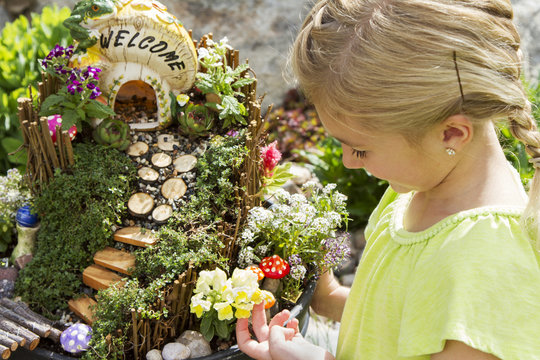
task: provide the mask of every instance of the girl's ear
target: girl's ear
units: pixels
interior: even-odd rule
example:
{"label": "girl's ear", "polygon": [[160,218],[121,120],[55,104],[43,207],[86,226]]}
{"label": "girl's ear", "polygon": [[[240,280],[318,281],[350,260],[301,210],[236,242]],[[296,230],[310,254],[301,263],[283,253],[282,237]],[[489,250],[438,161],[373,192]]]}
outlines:
{"label": "girl's ear", "polygon": [[457,114],[458,115],[453,115],[444,120],[440,125],[440,138],[445,148],[451,148],[457,152],[470,142],[472,140],[474,131],[473,125],[469,119],[463,115]]}

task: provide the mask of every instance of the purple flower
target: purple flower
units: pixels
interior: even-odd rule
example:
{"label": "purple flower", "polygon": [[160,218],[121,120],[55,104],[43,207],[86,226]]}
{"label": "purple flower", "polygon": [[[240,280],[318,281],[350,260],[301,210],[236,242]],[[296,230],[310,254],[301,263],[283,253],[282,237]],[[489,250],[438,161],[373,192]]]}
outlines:
{"label": "purple flower", "polygon": [[87,88],[91,90],[95,89],[96,88],[96,84],[92,82],[91,82],[87,84]]}
{"label": "purple flower", "polygon": [[101,95],[101,91],[96,87],[97,88],[93,89],[91,94],[90,95],[90,99],[95,99]]}
{"label": "purple flower", "polygon": [[291,267],[302,264],[302,260],[299,254],[294,254],[290,256],[289,255],[288,262]]}
{"label": "purple flower", "polygon": [[328,238],[322,242],[322,246],[324,251],[326,251],[323,261],[323,268],[332,268],[338,266],[351,256],[350,244],[350,233],[342,233],[337,236],[333,238]]}
{"label": "purple flower", "polygon": [[239,135],[239,132],[235,130],[230,130],[226,135],[231,137],[235,137]]}

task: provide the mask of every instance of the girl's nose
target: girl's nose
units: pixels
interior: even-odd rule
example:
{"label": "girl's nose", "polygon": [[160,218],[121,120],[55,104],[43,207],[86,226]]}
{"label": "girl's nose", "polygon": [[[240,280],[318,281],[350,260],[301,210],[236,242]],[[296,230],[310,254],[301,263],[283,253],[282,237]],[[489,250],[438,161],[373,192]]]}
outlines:
{"label": "girl's nose", "polygon": [[353,154],[353,150],[350,146],[343,144],[342,145],[342,152],[343,150],[342,158],[342,162],[345,167],[349,169],[356,169],[363,168],[364,164],[363,159]]}

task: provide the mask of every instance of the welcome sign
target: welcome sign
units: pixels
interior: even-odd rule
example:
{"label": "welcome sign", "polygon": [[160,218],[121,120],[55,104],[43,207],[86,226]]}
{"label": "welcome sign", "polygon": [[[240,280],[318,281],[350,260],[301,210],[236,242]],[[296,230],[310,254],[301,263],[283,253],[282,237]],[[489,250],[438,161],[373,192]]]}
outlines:
{"label": "welcome sign", "polygon": [[74,38],[79,41],[79,46],[86,47],[86,54],[78,60],[81,65],[93,65],[102,68],[100,87],[106,96],[109,103],[113,108],[119,94],[125,84],[134,89],[133,83],[138,81],[143,82],[153,89],[155,93],[158,117],[155,122],[140,124],[129,124],[132,128],[142,130],[154,130],[165,127],[171,122],[170,105],[171,92],[176,95],[191,88],[195,80],[197,68],[197,55],[192,39],[181,23],[159,2],[150,0],[121,1],[117,0],[86,0],[78,3],[65,23]]}

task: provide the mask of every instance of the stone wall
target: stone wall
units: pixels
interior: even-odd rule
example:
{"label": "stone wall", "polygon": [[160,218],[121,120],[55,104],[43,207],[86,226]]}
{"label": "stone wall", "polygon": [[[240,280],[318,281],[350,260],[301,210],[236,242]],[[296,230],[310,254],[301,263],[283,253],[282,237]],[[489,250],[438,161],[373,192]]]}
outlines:
{"label": "stone wall", "polygon": [[[280,103],[283,95],[293,84],[287,76],[283,75],[289,48],[311,0],[160,0],[168,7],[170,12],[175,15],[184,23],[185,27],[193,29],[195,38],[199,39],[204,33],[213,32],[215,40],[227,36],[231,45],[239,50],[242,58],[247,58],[255,71],[259,82],[259,93],[267,92],[266,103]],[[540,41],[534,41],[540,37],[540,0],[513,0],[516,18],[522,36],[523,46],[527,61],[526,74],[528,78],[536,79],[540,66]],[[0,26],[4,20],[15,14],[31,10],[39,12],[43,6],[54,3],[72,8],[78,0],[0,0]]]}

